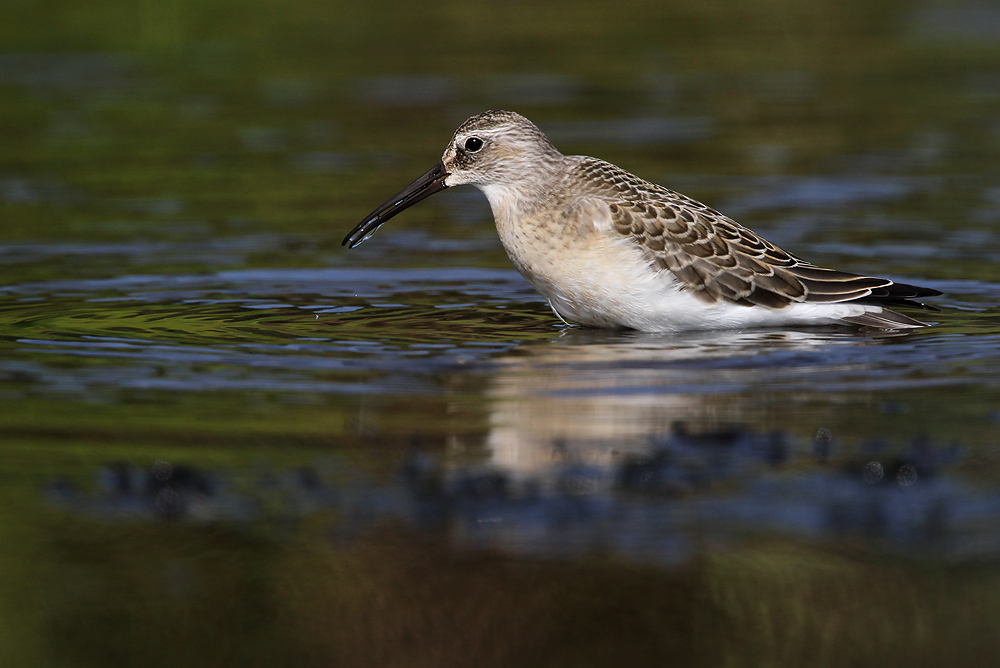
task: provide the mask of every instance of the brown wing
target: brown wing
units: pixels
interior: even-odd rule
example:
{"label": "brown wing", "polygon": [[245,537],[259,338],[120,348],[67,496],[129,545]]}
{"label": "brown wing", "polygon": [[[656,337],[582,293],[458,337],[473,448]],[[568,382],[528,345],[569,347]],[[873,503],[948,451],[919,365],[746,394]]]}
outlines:
{"label": "brown wing", "polygon": [[636,241],[657,268],[669,271],[699,298],[710,303],[724,300],[741,305],[780,308],[794,302],[838,302],[862,300],[883,304],[924,306],[908,299],[941,294],[934,290],[895,283],[890,280],[837,271],[814,266],[788,253],[720,213],[693,199],[640,179],[609,163],[591,159],[580,165],[590,180],[601,185],[610,209],[613,227],[619,233]]}

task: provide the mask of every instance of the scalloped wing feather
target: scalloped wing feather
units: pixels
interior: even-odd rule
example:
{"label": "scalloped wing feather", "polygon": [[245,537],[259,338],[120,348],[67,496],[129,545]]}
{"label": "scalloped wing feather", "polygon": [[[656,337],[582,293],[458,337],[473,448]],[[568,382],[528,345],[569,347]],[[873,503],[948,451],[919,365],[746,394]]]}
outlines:
{"label": "scalloped wing feather", "polygon": [[[935,290],[895,283],[888,279],[853,274],[815,266],[779,248],[733,220],[697,201],[658,185],[647,182],[609,163],[592,158],[583,158],[579,166],[588,185],[587,193],[606,202],[610,212],[613,229],[622,236],[636,242],[656,269],[670,272],[691,292],[705,302],[714,303],[723,300],[740,305],[781,308],[793,303],[831,303],[865,300],[875,303],[927,307],[910,299],[941,294]],[[874,327],[920,326],[919,321],[894,313],[876,322],[856,323]]]}

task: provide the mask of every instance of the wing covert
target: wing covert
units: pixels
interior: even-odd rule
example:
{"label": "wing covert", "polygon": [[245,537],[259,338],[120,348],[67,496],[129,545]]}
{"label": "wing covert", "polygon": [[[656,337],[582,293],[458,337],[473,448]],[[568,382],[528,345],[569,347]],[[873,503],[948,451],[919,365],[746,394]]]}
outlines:
{"label": "wing covert", "polygon": [[637,243],[656,269],[670,272],[690,291],[705,302],[712,303],[722,300],[742,305],[778,308],[797,302],[841,302],[871,297],[876,300],[898,293],[890,280],[841,272],[814,266],[781,249],[753,232],[704,204],[658,185],[643,180],[609,163],[590,158],[580,164],[584,177],[609,207],[613,230]]}

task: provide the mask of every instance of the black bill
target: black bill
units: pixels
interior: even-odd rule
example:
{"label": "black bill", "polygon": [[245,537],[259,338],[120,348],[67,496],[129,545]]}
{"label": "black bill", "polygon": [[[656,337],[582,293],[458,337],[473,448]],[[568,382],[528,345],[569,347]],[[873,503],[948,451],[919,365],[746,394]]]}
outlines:
{"label": "black bill", "polygon": [[374,234],[380,226],[397,214],[414,204],[448,187],[444,182],[448,174],[442,162],[440,162],[415,180],[405,188],[378,207],[355,227],[344,239],[342,245],[354,248]]}

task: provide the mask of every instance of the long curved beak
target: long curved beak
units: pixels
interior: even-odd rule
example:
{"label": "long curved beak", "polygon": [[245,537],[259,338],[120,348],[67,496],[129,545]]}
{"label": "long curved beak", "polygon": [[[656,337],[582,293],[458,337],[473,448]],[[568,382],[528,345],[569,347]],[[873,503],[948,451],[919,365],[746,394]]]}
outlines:
{"label": "long curved beak", "polygon": [[391,218],[414,204],[448,187],[444,182],[448,174],[442,161],[440,162],[415,180],[409,185],[378,207],[355,227],[344,239],[342,245],[353,248],[372,236],[377,231],[379,227]]}

